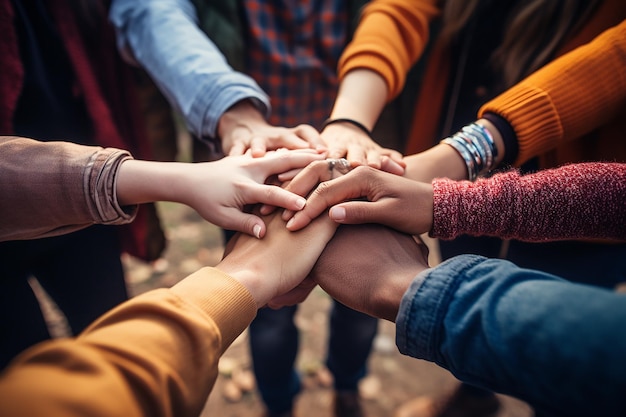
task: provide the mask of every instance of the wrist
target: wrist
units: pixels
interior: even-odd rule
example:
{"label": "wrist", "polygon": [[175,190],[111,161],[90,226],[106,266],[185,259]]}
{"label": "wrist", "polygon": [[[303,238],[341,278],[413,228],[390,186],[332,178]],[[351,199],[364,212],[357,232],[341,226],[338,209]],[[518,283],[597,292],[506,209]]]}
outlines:
{"label": "wrist", "polygon": [[265,118],[259,108],[253,104],[252,99],[245,99],[236,103],[227,110],[219,119],[216,131],[218,138],[225,138],[232,134],[232,132],[238,128],[246,128],[251,131],[254,124],[266,124]]}
{"label": "wrist", "polygon": [[484,118],[482,118],[476,121],[477,124],[484,127],[491,135],[497,150],[497,156],[495,162],[497,166],[504,158],[505,152],[505,148],[503,139],[502,135],[500,131],[492,121]]}
{"label": "wrist", "polygon": [[366,126],[358,121],[354,119],[348,118],[328,118],[323,124],[320,130],[322,131],[330,125],[336,124],[340,124],[353,127],[364,133],[371,138],[372,136],[371,130]]}
{"label": "wrist", "polygon": [[448,146],[455,150],[466,165],[466,173],[467,177],[470,181],[474,181],[478,177],[484,175],[495,168],[500,157],[498,148],[491,132],[485,125],[489,125],[495,131],[495,127],[486,120],[481,120],[481,123],[473,122],[464,126],[458,131],[452,135],[443,139],[440,143]]}
{"label": "wrist", "polygon": [[411,155],[404,158],[407,165],[405,172],[405,177],[417,181],[429,183],[435,178],[442,177],[446,177],[455,180],[462,180],[467,179],[467,170],[464,161],[452,147],[443,144],[439,144],[423,152]]}
{"label": "wrist", "polygon": [[231,262],[227,255],[219,264],[215,266],[215,268],[228,275],[245,287],[255,302],[258,309],[264,306],[271,300],[270,291],[266,288],[268,279],[263,279],[258,271],[253,271],[253,269],[244,265],[239,262]]}

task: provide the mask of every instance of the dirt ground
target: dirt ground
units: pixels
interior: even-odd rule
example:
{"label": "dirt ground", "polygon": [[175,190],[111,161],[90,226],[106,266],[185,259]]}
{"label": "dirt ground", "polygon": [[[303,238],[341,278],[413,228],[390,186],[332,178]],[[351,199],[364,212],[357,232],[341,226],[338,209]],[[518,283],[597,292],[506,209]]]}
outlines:
{"label": "dirt ground", "polygon": [[[169,203],[160,203],[159,209],[170,244],[163,258],[152,265],[148,265],[129,258],[124,259],[131,294],[137,294],[153,288],[170,286],[188,274],[205,265],[214,265],[219,261],[223,249],[221,231],[214,226],[205,222],[193,211],[185,206]],[[366,413],[369,417],[393,416],[394,410],[406,401],[425,394],[444,395],[455,387],[457,382],[451,374],[433,364],[400,355],[395,346],[395,331],[392,323],[381,320],[374,350],[369,362],[370,372],[360,386]],[[301,307],[297,316],[297,324],[301,332],[301,347],[297,361],[297,368],[303,374],[305,387],[296,404],[296,415],[300,417],[331,417],[332,393],[328,371],[323,367],[327,332],[327,321],[331,300],[322,290],[316,289]],[[255,389],[246,333],[244,332],[227,351],[220,362],[220,375],[202,415],[225,417],[261,417],[265,409]],[[525,403],[502,395],[503,406],[497,417],[530,417],[533,413]]]}

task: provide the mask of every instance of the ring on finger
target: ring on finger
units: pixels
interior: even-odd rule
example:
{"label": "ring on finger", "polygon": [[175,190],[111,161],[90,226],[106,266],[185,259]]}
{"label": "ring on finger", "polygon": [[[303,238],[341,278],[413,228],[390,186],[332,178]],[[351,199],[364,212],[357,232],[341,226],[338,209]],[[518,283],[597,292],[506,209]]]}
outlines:
{"label": "ring on finger", "polygon": [[339,173],[344,174],[348,173],[351,169],[350,163],[347,159],[343,158],[334,158],[327,160],[328,164],[328,169],[330,173],[331,179],[334,177],[334,170],[337,170]]}

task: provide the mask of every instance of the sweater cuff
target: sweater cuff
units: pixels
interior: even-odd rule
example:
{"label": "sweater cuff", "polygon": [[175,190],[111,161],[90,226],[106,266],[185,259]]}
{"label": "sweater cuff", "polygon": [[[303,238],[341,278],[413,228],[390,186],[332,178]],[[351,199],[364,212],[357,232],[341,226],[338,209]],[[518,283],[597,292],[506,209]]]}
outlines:
{"label": "sweater cuff", "polygon": [[[480,194],[473,196],[474,183],[470,181],[455,181],[445,178],[437,178],[432,181],[433,193],[433,225],[429,235],[430,237],[445,240],[453,239],[463,232],[467,230],[467,223],[470,221],[465,216],[472,213],[465,208],[464,201],[471,201],[475,197],[481,199]],[[473,213],[479,216],[480,213]]]}
{"label": "sweater cuff", "polygon": [[138,211],[138,205],[121,207],[117,199],[117,177],[120,165],[124,162],[134,158],[126,151],[120,150],[112,148],[108,148],[94,153],[88,162],[85,168],[84,183],[84,189],[86,201],[95,223],[113,225],[126,224],[133,221]]}
{"label": "sweater cuff", "polygon": [[500,164],[503,165],[512,165],[517,158],[519,151],[519,147],[516,134],[509,122],[501,116],[495,113],[485,112],[482,116],[482,118],[492,123],[496,128],[500,134],[504,145],[504,150],[505,150],[503,158]]}
{"label": "sweater cuff", "polygon": [[551,147],[555,140],[563,136],[563,128],[558,118],[555,106],[546,92],[533,86],[522,82],[484,105],[479,111],[479,117],[483,117],[486,111],[497,114],[510,122],[517,136],[519,147],[519,152],[513,165],[519,166],[542,151]]}
{"label": "sweater cuff", "polygon": [[199,308],[216,323],[222,336],[221,354],[225,351],[232,343],[247,327],[256,315],[257,310],[256,303],[247,289],[232,277],[215,268],[205,267],[192,274],[172,287],[171,291],[178,295],[183,299]]}
{"label": "sweater cuff", "polygon": [[371,45],[356,47],[349,47],[347,48],[338,65],[339,70],[338,77],[340,81],[352,70],[361,69],[365,69],[370,70],[380,75],[384,80],[387,85],[388,91],[387,103],[394,99],[403,90],[405,79],[405,75],[400,68],[395,67],[391,61],[387,59],[385,51],[378,50],[377,45]]}

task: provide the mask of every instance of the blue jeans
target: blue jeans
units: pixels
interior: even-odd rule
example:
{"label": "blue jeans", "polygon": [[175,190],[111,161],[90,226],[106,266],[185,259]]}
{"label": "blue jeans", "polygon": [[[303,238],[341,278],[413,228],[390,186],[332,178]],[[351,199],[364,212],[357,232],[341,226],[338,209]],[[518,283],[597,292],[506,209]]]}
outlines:
{"label": "blue jeans", "polygon": [[[254,371],[261,396],[269,411],[275,413],[281,413],[292,409],[294,399],[300,390],[300,378],[294,366],[299,344],[299,334],[293,320],[297,310],[297,305],[274,310],[267,308],[260,309],[256,317],[250,326],[250,344]],[[334,378],[335,390],[357,390],[359,380],[367,373],[367,360],[371,351],[372,343],[377,331],[378,320],[348,308],[338,302],[334,302],[330,318],[330,333],[326,363]]]}
{"label": "blue jeans", "polygon": [[626,295],[596,286],[574,283],[543,272],[520,268],[508,261],[461,254],[419,275],[405,294],[396,320],[398,349],[404,354],[434,362],[453,373],[459,379],[472,385],[517,397],[527,402],[543,415],[562,416],[626,416],[626,402],[623,395],[626,390]]}

